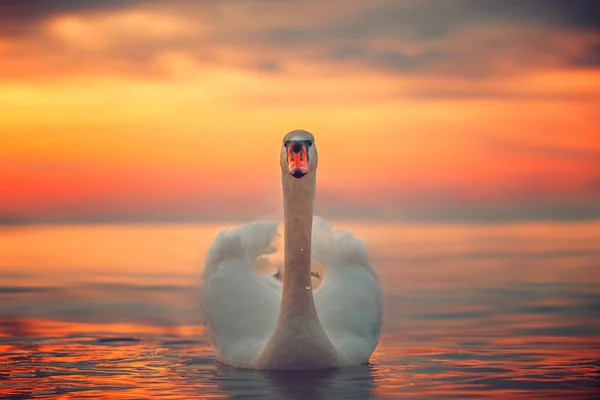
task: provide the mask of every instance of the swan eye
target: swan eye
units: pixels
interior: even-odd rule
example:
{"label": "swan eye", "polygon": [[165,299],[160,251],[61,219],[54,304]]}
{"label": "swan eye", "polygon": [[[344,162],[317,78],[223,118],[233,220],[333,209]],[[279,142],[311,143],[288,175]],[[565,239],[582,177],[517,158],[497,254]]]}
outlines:
{"label": "swan eye", "polygon": [[[311,140],[303,140],[301,141],[307,149],[311,146],[313,145],[313,141]],[[290,140],[285,140],[283,144],[285,148],[288,148],[291,142]]]}

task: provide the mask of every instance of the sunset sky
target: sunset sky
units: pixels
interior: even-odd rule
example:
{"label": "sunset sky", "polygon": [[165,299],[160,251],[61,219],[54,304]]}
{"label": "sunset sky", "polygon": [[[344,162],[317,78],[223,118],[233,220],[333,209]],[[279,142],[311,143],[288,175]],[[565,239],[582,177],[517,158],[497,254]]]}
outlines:
{"label": "sunset sky", "polygon": [[328,218],[422,221],[498,221],[532,219],[600,218],[600,5],[597,1],[527,0],[283,1],[222,0],[218,1],[79,1],[5,0],[0,3],[0,221],[69,222],[241,220],[280,216],[281,201],[278,156],[283,134],[300,127],[314,132],[320,155],[316,212]]}

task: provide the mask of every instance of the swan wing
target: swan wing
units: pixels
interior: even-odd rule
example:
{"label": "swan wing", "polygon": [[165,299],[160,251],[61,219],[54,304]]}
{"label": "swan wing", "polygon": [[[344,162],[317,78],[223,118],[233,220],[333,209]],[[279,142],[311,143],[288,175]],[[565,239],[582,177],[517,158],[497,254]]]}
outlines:
{"label": "swan wing", "polygon": [[365,245],[350,232],[339,228],[333,229],[332,224],[315,215],[313,222],[313,240],[312,245],[313,257],[322,264],[325,272],[321,286],[314,291],[315,303],[321,324],[337,351],[342,364],[351,365],[367,363],[378,342],[382,327],[382,304],[380,283],[374,270],[370,264]]}
{"label": "swan wing", "polygon": [[207,252],[201,291],[202,314],[208,337],[218,360],[231,366],[251,368],[264,347],[275,327],[281,298],[281,284],[271,276],[257,273],[253,265],[263,256],[276,251],[274,243],[277,233],[277,223],[269,221],[258,221],[232,229],[223,231],[218,234]]}

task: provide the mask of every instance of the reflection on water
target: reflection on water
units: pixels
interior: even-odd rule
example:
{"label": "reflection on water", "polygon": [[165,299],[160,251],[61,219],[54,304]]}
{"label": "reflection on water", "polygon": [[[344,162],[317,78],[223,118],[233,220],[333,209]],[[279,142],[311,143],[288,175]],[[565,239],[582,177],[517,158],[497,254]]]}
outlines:
{"label": "reflection on water", "polygon": [[575,224],[532,224],[497,226],[429,226],[357,225],[351,228],[366,240],[384,288],[384,332],[369,366],[316,372],[272,373],[236,369],[216,363],[202,333],[197,306],[197,281],[203,252],[218,228],[213,226],[182,226],[20,227],[0,229],[0,395],[43,398],[67,396],[71,398],[270,398],[310,399],[429,398],[595,398],[600,392],[600,222]]}
{"label": "reflection on water", "polygon": [[369,399],[371,395],[371,391],[373,384],[372,367],[368,365],[336,370],[310,371],[302,371],[293,373],[277,372],[259,372],[232,368],[219,363],[217,367],[216,381],[220,390],[231,398],[254,398],[258,399],[273,398],[306,399],[313,399],[317,400],[334,398]]}

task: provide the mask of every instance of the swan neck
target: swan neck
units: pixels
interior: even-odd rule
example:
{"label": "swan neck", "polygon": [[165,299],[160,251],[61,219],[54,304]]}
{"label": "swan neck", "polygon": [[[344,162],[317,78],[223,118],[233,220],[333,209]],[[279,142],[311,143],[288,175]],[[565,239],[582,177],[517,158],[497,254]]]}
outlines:
{"label": "swan neck", "polygon": [[283,176],[284,220],[285,253],[284,257],[283,290],[281,309],[281,313],[310,313],[316,315],[311,283],[311,246],[312,226],[315,191],[315,171],[298,180],[285,172]]}

